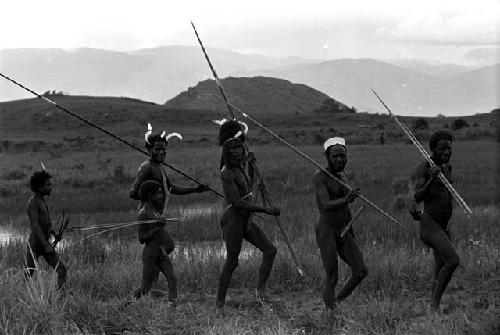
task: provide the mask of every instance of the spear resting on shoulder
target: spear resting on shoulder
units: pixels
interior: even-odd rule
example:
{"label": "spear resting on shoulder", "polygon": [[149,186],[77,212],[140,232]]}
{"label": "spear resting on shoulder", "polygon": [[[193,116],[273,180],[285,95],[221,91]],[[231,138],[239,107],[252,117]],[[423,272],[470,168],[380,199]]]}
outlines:
{"label": "spear resting on shoulder", "polygon": [[219,134],[219,143],[222,147],[221,164],[221,178],[227,206],[222,214],[221,225],[227,253],[226,260],[220,275],[217,293],[216,308],[223,308],[227,291],[232,275],[238,264],[238,259],[241,249],[243,238],[263,252],[263,257],[259,272],[257,288],[257,300],[266,301],[265,291],[267,280],[270,274],[277,251],[277,249],[256,224],[251,222],[252,213],[263,213],[276,216],[280,216],[280,209],[276,207],[264,207],[255,204],[253,200],[256,195],[252,190],[252,186],[255,182],[252,171],[249,171],[248,162],[255,159],[252,153],[246,152],[243,144],[247,127],[241,127],[241,123],[234,120],[219,123],[221,127]]}
{"label": "spear resting on shoulder", "polygon": [[[453,195],[439,177],[439,174],[443,174],[447,181],[451,184],[453,183],[452,172],[452,166],[450,162],[453,138],[448,132],[441,130],[432,134],[429,142],[429,146],[432,153],[431,157],[434,167],[427,161],[421,161],[412,177],[415,183],[413,197],[410,203],[410,212],[415,220],[420,222],[420,238],[428,247],[432,248],[434,256],[433,277],[431,288],[431,298],[430,311],[434,313],[440,313],[439,305],[443,294],[455,271],[459,264],[459,256],[451,241],[449,225],[453,209]],[[417,203],[424,202],[424,208],[422,212],[417,210]]]}

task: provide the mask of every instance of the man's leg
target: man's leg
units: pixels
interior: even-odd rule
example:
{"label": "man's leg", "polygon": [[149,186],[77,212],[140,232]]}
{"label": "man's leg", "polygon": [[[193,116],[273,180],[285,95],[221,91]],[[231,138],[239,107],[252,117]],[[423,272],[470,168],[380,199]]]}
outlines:
{"label": "man's leg", "polygon": [[222,221],[222,226],[226,249],[227,254],[225,263],[219,279],[219,284],[217,292],[217,299],[216,303],[217,307],[223,307],[225,303],[225,299],[228,287],[233,273],[238,264],[238,259],[241,248],[241,246],[243,235],[243,226],[241,220],[240,215],[230,208],[223,216]]}
{"label": "man's leg", "polygon": [[259,299],[265,299],[266,284],[271,272],[273,264],[277,251],[277,249],[266,236],[265,234],[256,224],[252,223],[250,229],[245,231],[244,236],[245,239],[259,249],[263,253],[263,257],[261,265],[259,269],[259,275],[257,289],[257,294]]}
{"label": "man's leg", "polygon": [[32,247],[28,244],[27,246],[26,261],[25,273],[25,277],[28,278],[32,276],[36,267],[36,264],[35,259],[39,257],[36,253],[36,249]]}
{"label": "man's leg", "polygon": [[332,228],[325,224],[318,224],[316,227],[316,241],[320,251],[323,264],[326,274],[326,279],[325,288],[323,294],[323,299],[327,308],[334,308],[336,303],[335,298],[335,289],[338,279],[338,267],[337,248],[335,238],[335,232]]}
{"label": "man's leg", "polygon": [[350,295],[355,288],[361,283],[363,279],[367,276],[368,272],[364,262],[363,256],[352,235],[349,233],[342,238],[339,237],[338,244],[338,252],[341,259],[349,265],[351,269],[351,275],[349,279],[345,284],[339,293],[336,299],[340,302]]}
{"label": "man's leg", "polygon": [[169,294],[168,298],[171,303],[175,305],[177,298],[177,278],[174,271],[173,265],[170,259],[167,254],[167,256],[162,257],[158,265],[160,270],[164,275],[167,281]]}
{"label": "man's leg", "polygon": [[452,277],[453,273],[459,264],[459,257],[447,234],[438,223],[433,220],[429,215],[423,214],[421,221],[420,237],[425,244],[432,248],[434,252],[444,263],[438,273],[434,291],[432,292],[431,305],[431,310],[436,312],[439,308],[439,306],[442,295]]}
{"label": "man's leg", "polygon": [[150,290],[155,279],[158,273],[158,269],[156,265],[159,251],[159,246],[155,245],[146,245],[143,250],[142,255],[143,270],[142,271],[142,284],[140,288],[135,291],[134,295],[137,300],[143,295],[147,294]]}
{"label": "man's leg", "polygon": [[62,261],[60,259],[57,253],[55,252],[50,252],[52,253],[47,253],[43,254],[43,256],[48,264],[53,268],[54,268],[58,276],[58,288],[61,289],[65,283],[66,281],[67,275],[67,271],[66,267]]}
{"label": "man's leg", "polygon": [[436,250],[433,250],[434,259],[433,278],[433,279],[431,287],[431,296],[433,295],[438,281],[438,275],[442,268],[445,264],[442,258],[437,254]]}

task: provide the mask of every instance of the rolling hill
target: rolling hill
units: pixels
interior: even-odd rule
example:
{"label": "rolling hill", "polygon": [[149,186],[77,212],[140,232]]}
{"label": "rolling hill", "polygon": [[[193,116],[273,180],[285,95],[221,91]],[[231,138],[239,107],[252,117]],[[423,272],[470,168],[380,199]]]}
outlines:
{"label": "rolling hill", "polygon": [[[309,113],[318,108],[330,97],[314,89],[302,84],[294,84],[288,81],[284,80],[266,77],[254,77],[250,78],[246,77],[238,78],[231,77],[221,80],[227,93],[231,103],[246,112],[257,115],[264,114],[281,114],[285,115],[303,113]],[[209,109],[223,111],[226,109],[225,103],[219,98],[220,94],[218,88],[214,80],[205,80],[192,87],[165,103],[166,108],[191,109],[198,110]],[[347,108],[349,107],[337,101],[339,108]]]}

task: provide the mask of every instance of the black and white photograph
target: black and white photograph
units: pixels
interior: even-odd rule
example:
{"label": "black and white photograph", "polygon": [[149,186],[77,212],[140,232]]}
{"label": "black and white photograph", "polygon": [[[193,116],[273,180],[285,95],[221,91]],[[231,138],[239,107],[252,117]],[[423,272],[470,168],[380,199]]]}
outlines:
{"label": "black and white photograph", "polygon": [[6,1],[0,5],[0,334],[99,335],[117,334],[326,335],[500,335],[500,0],[349,0],[272,1],[50,0]]}

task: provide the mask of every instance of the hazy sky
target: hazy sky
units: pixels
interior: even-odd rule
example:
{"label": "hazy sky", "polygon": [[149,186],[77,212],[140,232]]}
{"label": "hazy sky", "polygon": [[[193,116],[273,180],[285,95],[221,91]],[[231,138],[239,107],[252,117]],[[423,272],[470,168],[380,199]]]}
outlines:
{"label": "hazy sky", "polygon": [[28,0],[1,0],[0,49],[11,48],[67,48],[90,47],[118,50],[128,50],[166,45],[193,45],[197,44],[188,21],[194,21],[206,45],[246,53],[257,53],[278,57],[297,55],[310,58],[327,59],[346,57],[369,57],[385,59],[396,58],[422,58],[439,62],[450,62],[480,65],[497,62],[499,53],[498,23],[500,19],[500,1],[486,0],[465,1],[461,0],[421,0],[417,1],[377,0],[370,1],[354,0],[337,1],[329,0],[278,1],[264,0],[241,1],[233,0],[213,1],[119,0]]}

